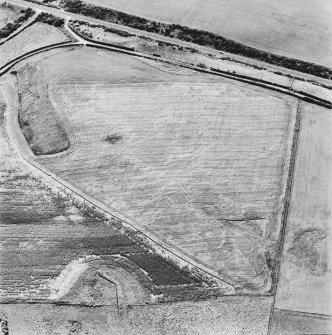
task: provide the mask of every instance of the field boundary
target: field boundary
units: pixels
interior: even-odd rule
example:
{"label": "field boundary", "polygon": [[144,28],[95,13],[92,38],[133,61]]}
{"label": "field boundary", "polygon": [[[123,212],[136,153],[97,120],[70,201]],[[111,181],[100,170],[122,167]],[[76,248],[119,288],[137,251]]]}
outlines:
{"label": "field boundary", "polygon": [[172,65],[175,65],[203,73],[217,75],[247,83],[279,92],[298,98],[304,101],[316,104],[326,108],[332,109],[332,102],[321,98],[303,91],[297,91],[292,88],[293,80],[289,87],[265,80],[252,77],[210,67],[208,70],[201,67],[187,64],[188,63],[174,61],[158,56],[139,53],[134,48],[119,46],[116,44],[101,42],[95,40],[87,37],[77,31],[69,23],[68,26],[72,33],[76,35],[81,39],[87,41],[86,46],[90,47],[103,48],[107,49],[111,48],[128,55],[135,55],[143,58],[150,59]]}
{"label": "field boundary", "polygon": [[297,59],[279,55],[258,49],[225,37],[221,35],[204,30],[189,27],[177,24],[170,24],[154,20],[131,14],[79,0],[60,0],[60,6],[66,11],[83,15],[88,17],[97,18],[107,22],[115,23],[121,25],[126,26],[140,30],[152,32],[164,36],[171,36],[185,41],[189,41],[199,45],[211,47],[219,51],[226,52],[264,62],[269,64],[281,66],[290,70],[294,70],[326,79],[330,79],[332,75],[332,70],[327,67]]}
{"label": "field boundary", "polygon": [[48,51],[53,49],[60,48],[68,47],[83,46],[83,44],[79,42],[63,41],[65,42],[61,42],[38,48],[34,50],[28,52],[22,55],[17,57],[1,67],[0,68],[0,77],[4,75],[5,74],[19,62],[37,54]]}
{"label": "field boundary", "polygon": [[35,10],[44,11],[51,13],[66,20],[70,20],[71,19],[81,21],[85,20],[91,24],[113,29],[128,33],[139,37],[151,39],[155,41],[189,49],[194,49],[206,55],[213,55],[218,57],[222,54],[225,59],[235,63],[243,64],[252,68],[256,68],[258,67],[271,73],[280,75],[284,77],[293,78],[297,80],[311,83],[317,86],[324,87],[332,90],[331,84],[329,80],[305,74],[304,73],[288,69],[275,65],[271,65],[272,67],[267,68],[262,65],[268,65],[268,63],[257,61],[249,58],[225,52],[223,52],[201,45],[186,41],[168,37],[154,33],[133,28],[126,26],[97,19],[79,14],[64,11],[49,5],[37,2],[30,3],[25,0],[7,0],[7,2],[24,7],[31,5]]}
{"label": "field boundary", "polygon": [[305,312],[293,310],[284,309],[274,308],[274,311],[288,313],[293,315],[309,317],[315,318],[319,318],[332,320],[332,314],[327,314],[315,313]]}
{"label": "field boundary", "polygon": [[87,38],[75,31],[68,25],[71,31],[81,39],[87,41],[86,43],[80,42],[65,41],[38,48],[22,55],[17,57],[1,67],[0,68],[0,77],[6,73],[15,65],[21,61],[42,52],[58,48],[74,46],[84,46],[107,50],[115,52],[157,61],[168,64],[182,67],[188,69],[203,73],[221,76],[227,78],[232,79],[249,84],[268,89],[298,98],[306,102],[312,103],[332,110],[332,102],[321,98],[303,91],[297,91],[288,86],[285,86],[264,80],[243,75],[213,68],[205,69],[198,66],[191,65],[181,62],[171,61],[171,60],[159,57],[153,55],[143,54],[136,51],[119,47],[115,44],[110,44],[103,42],[99,42]]}

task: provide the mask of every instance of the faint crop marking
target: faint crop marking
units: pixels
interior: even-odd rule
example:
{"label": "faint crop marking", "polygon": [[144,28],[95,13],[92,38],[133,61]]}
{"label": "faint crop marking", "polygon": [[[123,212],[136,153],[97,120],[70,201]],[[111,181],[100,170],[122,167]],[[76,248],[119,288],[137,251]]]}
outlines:
{"label": "faint crop marking", "polygon": [[317,275],[323,275],[327,270],[327,263],[326,256],[319,251],[319,243],[323,240],[325,240],[327,236],[326,232],[319,228],[314,227],[309,229],[299,230],[295,232],[292,245],[287,251],[289,253],[296,257],[298,263],[304,265],[308,270]]}

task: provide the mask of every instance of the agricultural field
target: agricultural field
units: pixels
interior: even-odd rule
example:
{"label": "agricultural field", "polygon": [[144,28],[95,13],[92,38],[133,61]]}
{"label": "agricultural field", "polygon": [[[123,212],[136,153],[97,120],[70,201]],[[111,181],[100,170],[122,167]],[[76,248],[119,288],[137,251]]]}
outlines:
{"label": "agricultural field", "polygon": [[40,22],[38,22],[24,30],[19,34],[4,44],[0,46],[0,68],[7,64],[11,60],[24,54],[28,52],[48,45],[53,44],[60,42],[69,41],[68,37],[63,34],[60,30],[55,27],[51,25]]}
{"label": "agricultural field", "polygon": [[[9,21],[2,27],[0,27],[0,38],[1,42],[0,45],[4,43],[7,40],[13,37],[15,32],[17,34],[19,29],[28,22],[31,17],[35,14],[35,11],[30,8],[25,8],[27,9],[21,9],[14,21]],[[4,4],[0,7],[0,11],[3,10],[5,15],[6,15],[6,9],[10,10],[15,11],[15,8],[14,6]],[[31,18],[30,24],[32,22],[33,22]],[[17,13],[19,9],[16,9]]]}
{"label": "agricultural field", "polygon": [[0,305],[0,307],[7,316],[10,334],[17,335],[25,334],[29,335],[40,334],[57,335],[55,334],[102,335],[116,334],[123,335],[127,334],[146,335],[154,335],[158,334],[173,335],[207,334],[212,335],[239,335],[246,334],[251,335],[266,334],[268,326],[268,314],[272,301],[271,297],[222,297],[215,300],[195,302],[181,302],[174,304],[148,305],[139,305],[129,306],[123,310],[119,316],[114,306],[103,306],[91,308],[76,306],[61,306],[40,304],[28,305],[18,304],[14,305]]}
{"label": "agricultural field", "polygon": [[314,2],[306,0],[282,0],[275,2],[264,0],[243,1],[239,0],[232,1],[222,0],[212,2],[188,0],[177,1],[147,0],[89,0],[90,3],[158,21],[186,26],[216,33],[261,50],[326,66],[332,68],[332,45],[330,32],[332,28],[332,6],[330,1],[320,0]]}
{"label": "agricultural field", "polygon": [[282,257],[280,278],[277,293],[276,308],[294,311],[332,315],[332,308],[331,299],[332,293],[331,250],[331,215],[332,187],[330,182],[332,167],[332,149],[331,145],[332,117],[330,110],[307,104],[303,104],[301,127],[299,137],[297,158],[295,168],[292,197],[290,202],[289,217],[287,226],[285,243]]}
{"label": "agricultural field", "polygon": [[[284,0],[274,3],[263,0],[206,3],[191,0],[163,3],[159,1],[54,0],[32,1],[24,8],[0,3],[0,92],[0,335],[160,335],[273,335],[332,334],[331,216],[332,126],[331,106],[332,44],[332,7],[326,1]],[[10,0],[19,6],[22,0]],[[56,48],[42,48],[57,43]]]}
{"label": "agricultural field", "polygon": [[[162,288],[168,285],[191,285],[194,292],[196,287],[200,294],[204,294],[204,290],[201,286],[202,280],[198,277],[193,276],[173,263],[154,253],[137,238],[134,234],[130,234],[123,230],[119,222],[108,221],[105,217],[88,206],[80,204],[62,189],[43,180],[33,170],[29,169],[17,152],[5,128],[8,116],[5,115],[7,101],[1,95],[1,120],[0,137],[2,145],[0,153],[1,165],[0,176],[1,180],[0,199],[1,204],[0,213],[0,241],[1,245],[0,258],[1,277],[0,284],[0,301],[4,302],[13,299],[31,300],[38,299],[48,299],[55,300],[64,298],[70,304],[77,295],[63,295],[58,296],[57,291],[63,289],[62,285],[57,284],[62,277],[69,279],[69,290],[75,281],[75,274],[80,273],[80,263],[75,263],[77,259],[85,259],[89,256],[94,256],[95,261],[102,257],[117,255],[122,255],[122,259],[131,259],[117,266],[113,258],[107,262],[114,267],[121,267],[118,276],[123,272],[122,277],[135,276],[147,292],[151,292],[155,289],[169,299],[173,296],[181,300],[181,294]],[[159,273],[153,274],[156,270],[141,260],[150,257],[150,264],[155,264],[156,268],[163,266],[163,278]],[[83,297],[81,303],[88,304],[94,301],[89,291]],[[73,271],[66,276],[68,264]],[[217,288],[213,294],[220,294]]]}
{"label": "agricultural field", "polygon": [[273,93],[217,78],[192,73],[177,75],[172,71],[127,57],[100,51],[78,49],[73,51],[57,53],[38,62],[38,66],[46,73],[50,98],[56,110],[66,114],[73,130],[69,140],[75,143],[75,150],[67,156],[39,156],[37,161],[61,177],[134,221],[139,227],[151,231],[195,260],[217,272],[219,277],[238,289],[267,292],[271,289],[271,269],[268,264],[273,254],[279,231],[281,204],[278,199],[283,196],[297,101],[290,99],[281,99]]}

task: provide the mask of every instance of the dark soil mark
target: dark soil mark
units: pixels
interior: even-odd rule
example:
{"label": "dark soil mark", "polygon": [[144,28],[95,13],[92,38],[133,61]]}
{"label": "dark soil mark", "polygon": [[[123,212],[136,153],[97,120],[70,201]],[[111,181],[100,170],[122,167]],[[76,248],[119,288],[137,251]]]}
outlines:
{"label": "dark soil mark", "polygon": [[122,140],[124,138],[119,134],[110,134],[112,135],[107,135],[104,140],[109,143],[111,144],[115,144]]}
{"label": "dark soil mark", "polygon": [[294,234],[294,238],[292,247],[288,249],[288,253],[289,253],[296,257],[298,263],[306,268],[311,272],[316,275],[320,275],[324,274],[327,270],[327,261],[325,256],[319,252],[318,244],[328,236],[322,229],[316,228],[309,228],[311,229],[299,230]]}
{"label": "dark soil mark", "polygon": [[68,134],[62,121],[55,111],[48,94],[48,88],[45,75],[42,71],[31,65],[27,64],[17,72],[17,76],[19,96],[19,124],[28,143],[31,149],[35,155],[43,155],[59,153],[69,148],[70,144]]}

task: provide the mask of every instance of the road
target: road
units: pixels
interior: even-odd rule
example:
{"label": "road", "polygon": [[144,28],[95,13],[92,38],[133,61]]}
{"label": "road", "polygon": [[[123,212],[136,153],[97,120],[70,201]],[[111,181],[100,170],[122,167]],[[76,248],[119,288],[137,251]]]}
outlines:
{"label": "road", "polygon": [[50,171],[45,167],[35,161],[34,156],[21,131],[18,122],[18,104],[15,83],[14,85],[13,78],[7,77],[0,82],[0,88],[6,101],[8,110],[7,112],[8,118],[7,125],[7,129],[10,139],[15,146],[17,151],[22,159],[28,167],[35,175],[40,177],[46,184],[53,185],[59,189],[65,190],[68,195],[79,202],[89,206],[90,208],[94,208],[105,215],[110,220],[114,219],[119,220],[123,226],[137,232],[143,239],[147,240],[150,245],[165,256],[170,258],[183,264],[189,264],[213,276],[217,281],[221,289],[225,290],[225,294],[231,294],[235,292],[233,286],[224,281],[217,272],[207,267],[178,250],[175,246],[165,242],[157,235],[143,227],[138,228],[138,225],[122,213],[110,209],[108,206],[69,183]]}
{"label": "road", "polygon": [[200,45],[172,38],[167,37],[137,29],[131,28],[126,26],[92,18],[84,15],[67,12],[62,9],[46,6],[22,0],[9,0],[6,2],[25,7],[30,7],[37,11],[42,11],[47,12],[62,18],[68,21],[72,19],[80,20],[99,25],[123,31],[140,36],[147,37],[159,42],[169,43],[187,48],[192,48],[197,50],[206,55],[211,54],[217,57],[223,56],[231,59],[236,62],[244,62],[249,65],[258,65],[266,69],[271,72],[281,72],[285,75],[290,75],[300,80],[313,81],[325,85],[331,85],[331,81],[321,78],[284,68],[269,64],[259,61],[225,52],[218,51],[212,48],[201,46]]}

